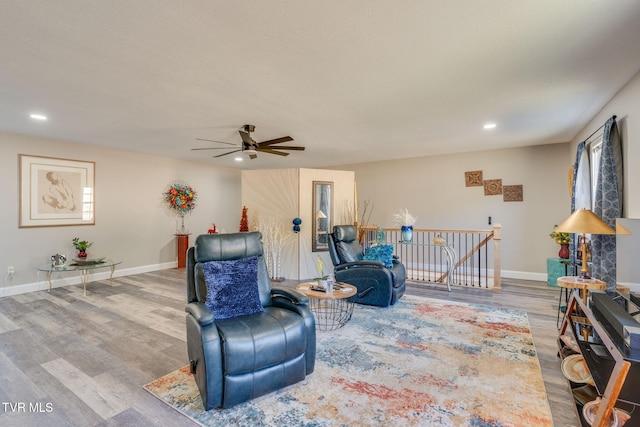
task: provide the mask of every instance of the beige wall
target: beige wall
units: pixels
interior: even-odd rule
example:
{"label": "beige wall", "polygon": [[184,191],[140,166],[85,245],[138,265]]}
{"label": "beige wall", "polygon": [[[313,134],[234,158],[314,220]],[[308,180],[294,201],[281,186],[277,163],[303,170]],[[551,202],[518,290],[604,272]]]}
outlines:
{"label": "beige wall", "polygon": [[[487,217],[492,216],[494,222],[503,224],[503,276],[546,280],[546,258],[556,256],[558,247],[548,236],[554,224],[561,222],[570,212],[570,202],[567,179],[568,169],[574,160],[577,144],[602,125],[612,115],[616,114],[622,138],[624,166],[624,207],[623,214],[625,218],[640,218],[640,169],[636,166],[640,161],[640,73],[634,77],[570,143],[443,156],[425,157],[365,164],[342,165],[338,168],[355,170],[360,202],[367,199],[375,203],[371,222],[384,226],[391,226],[391,215],[404,206],[419,217],[417,226],[428,228],[488,228]],[[481,188],[464,188],[464,171],[483,170],[485,179],[503,178],[503,184],[524,184],[524,203],[504,203],[497,196],[483,197]],[[618,251],[618,267],[625,275],[618,280],[628,284],[640,283],[640,265],[633,262],[633,254]],[[622,237],[634,239],[639,237]]]}
{"label": "beige wall", "polygon": [[303,227],[305,239],[300,242],[300,279],[310,279],[318,277],[317,267],[317,257],[320,256],[324,263],[324,272],[333,272],[332,264],[328,251],[312,252],[311,227],[315,227],[315,214],[312,201],[313,197],[313,181],[329,181],[334,183],[333,190],[333,225],[338,225],[345,214],[346,201],[353,203],[354,191],[354,173],[350,171],[317,169],[300,169],[300,216],[303,221]]}
{"label": "beige wall", "polygon": [[629,285],[635,290],[640,291],[640,265],[637,261],[637,251],[626,249],[638,247],[640,239],[638,224],[640,217],[640,169],[638,165],[640,161],[640,102],[640,73],[638,73],[598,114],[570,143],[570,159],[574,160],[578,143],[582,141],[597,129],[604,124],[607,119],[613,115],[617,115],[617,122],[622,140],[624,177],[623,200],[623,218],[634,219],[635,221],[623,223],[629,227],[633,228],[634,233],[629,236],[618,236],[617,267],[617,282]]}
{"label": "beige wall", "polygon": [[[119,270],[125,272],[145,271],[174,265],[176,256],[175,239],[176,220],[163,209],[160,194],[172,179],[183,178],[199,191],[200,201],[187,223],[194,235],[205,232],[214,221],[220,230],[235,231],[239,225],[241,205],[241,183],[239,170],[219,168],[85,145],[0,133],[0,177],[5,185],[5,203],[0,220],[1,239],[0,244],[0,296],[9,289],[24,285],[44,286],[44,277],[36,272],[36,266],[47,262],[51,254],[60,253],[72,254],[71,238],[77,236],[94,242],[93,253],[125,260]],[[355,171],[360,203],[367,198],[374,203],[372,223],[390,227],[392,213],[405,207],[419,217],[417,227],[488,229],[487,216],[503,226],[503,272],[505,277],[521,277],[545,280],[545,258],[556,255],[558,247],[548,236],[553,226],[569,214],[569,198],[567,188],[567,171],[573,161],[577,143],[601,126],[608,117],[616,113],[623,140],[625,218],[640,218],[640,172],[636,166],[640,160],[640,103],[640,75],[636,75],[584,129],[571,143],[400,160],[336,167]],[[18,228],[18,157],[19,153],[91,161],[96,161],[96,226]],[[464,171],[483,170],[485,179],[502,178],[504,184],[523,184],[525,202],[504,203],[499,196],[484,197],[481,187],[464,187]],[[631,253],[618,254],[618,263],[624,265],[623,271],[630,271],[624,281],[639,282],[640,272],[633,265]],[[5,276],[8,266],[15,266],[15,276],[10,280]]]}
{"label": "beige wall", "polygon": [[[568,214],[569,197],[567,176],[570,165],[568,161],[568,143],[530,147],[439,156],[424,157],[364,164],[342,165],[340,169],[355,170],[360,204],[365,200],[370,200],[374,206],[370,223],[391,228],[391,215],[402,208],[407,208],[409,212],[418,217],[416,228],[469,229],[491,229],[487,217],[492,216],[492,222],[503,225],[502,265],[503,276],[546,280],[546,258],[556,256],[559,248],[549,235],[554,225],[560,223]],[[482,170],[484,179],[502,179],[503,185],[523,184],[524,202],[504,202],[502,196],[484,196],[483,187],[466,187],[464,172]]]}
{"label": "beige wall", "polygon": [[622,139],[624,176],[624,183],[623,198],[624,202],[623,213],[623,218],[640,218],[640,169],[637,165],[640,161],[640,101],[640,73],[638,73],[594,118],[571,142],[570,155],[570,161],[574,162],[577,145],[605,123],[607,119],[613,115],[617,115],[617,122]]}
{"label": "beige wall", "polygon": [[242,171],[242,203],[248,207],[254,221],[256,217],[261,216],[286,224],[287,230],[292,230],[292,219],[298,217],[302,219],[301,230],[282,251],[282,273],[286,279],[305,280],[317,277],[316,267],[318,255],[323,259],[326,271],[332,271],[332,265],[328,252],[312,252],[312,230],[315,218],[312,207],[312,181],[330,181],[334,183],[333,205],[334,225],[339,224],[344,215],[347,200],[353,202],[354,190],[354,172],[321,169],[283,169]]}
{"label": "beige wall", "polygon": [[[44,286],[45,276],[36,272],[37,266],[48,262],[52,254],[63,253],[70,257],[75,254],[70,239],[77,237],[94,242],[89,254],[122,259],[123,263],[117,270],[123,273],[153,270],[175,266],[177,254],[175,236],[177,220],[164,206],[161,194],[172,180],[185,179],[199,194],[198,206],[186,220],[186,224],[194,236],[206,232],[213,222],[230,231],[237,230],[240,218],[240,170],[216,168],[164,158],[112,150],[88,145],[38,139],[0,132],[0,176],[3,183],[5,203],[0,222],[0,274],[0,295],[15,291],[20,286],[29,290]],[[92,226],[79,226],[18,228],[18,154],[25,154],[96,162],[96,224]],[[15,276],[10,280],[5,277],[8,266],[15,266]],[[71,276],[53,275],[62,285]]]}

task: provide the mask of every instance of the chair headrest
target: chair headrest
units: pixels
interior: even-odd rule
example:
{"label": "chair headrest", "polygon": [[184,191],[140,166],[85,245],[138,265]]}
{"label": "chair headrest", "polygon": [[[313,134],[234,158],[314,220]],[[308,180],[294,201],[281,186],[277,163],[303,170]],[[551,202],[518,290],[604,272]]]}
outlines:
{"label": "chair headrest", "polygon": [[356,230],[355,226],[351,225],[338,225],[334,227],[334,238],[338,241],[350,242],[356,240]]}
{"label": "chair headrest", "polygon": [[233,260],[263,255],[262,236],[260,232],[238,232],[240,233],[218,234],[204,234],[197,237],[194,245],[195,249],[195,261],[199,262]]}

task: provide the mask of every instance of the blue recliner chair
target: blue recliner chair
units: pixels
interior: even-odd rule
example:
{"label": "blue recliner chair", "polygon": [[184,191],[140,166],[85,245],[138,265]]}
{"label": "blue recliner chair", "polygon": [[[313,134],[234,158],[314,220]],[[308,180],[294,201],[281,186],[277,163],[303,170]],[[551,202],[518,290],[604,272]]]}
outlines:
{"label": "blue recliner chair", "polygon": [[188,355],[191,369],[200,392],[205,409],[229,407],[301,381],[314,370],[316,348],[315,319],[307,304],[307,297],[294,290],[271,288],[259,232],[199,235],[187,254],[187,293],[186,320]]}
{"label": "blue recliner chair", "polygon": [[353,302],[384,307],[395,304],[404,294],[406,289],[406,274],[404,265],[394,256],[392,267],[387,268],[382,262],[363,260],[364,255],[361,247],[356,238],[356,228],[352,225],[340,225],[334,227],[329,240],[329,251],[334,267],[334,274],[336,282],[344,282],[356,286],[357,294],[349,299]]}

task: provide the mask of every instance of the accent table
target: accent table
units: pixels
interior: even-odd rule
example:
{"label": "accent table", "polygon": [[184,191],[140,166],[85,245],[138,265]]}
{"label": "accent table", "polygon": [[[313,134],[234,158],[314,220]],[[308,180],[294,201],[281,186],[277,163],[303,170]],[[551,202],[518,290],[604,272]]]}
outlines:
{"label": "accent table", "polygon": [[[606,290],[606,282],[594,278],[588,279],[583,279],[579,276],[562,276],[557,279],[557,285],[567,289],[578,289],[583,302],[585,306],[588,306],[588,291],[593,290]],[[582,334],[585,340],[587,339],[587,332],[583,330]],[[559,299],[558,314],[558,318],[560,315],[561,308]]]}
{"label": "accent table", "polygon": [[90,260],[82,262],[73,262],[60,266],[52,266],[51,264],[39,266],[37,270],[45,272],[49,285],[48,292],[51,292],[52,285],[51,278],[52,273],[76,272],[80,272],[80,276],[84,291],[84,296],[86,296],[86,287],[88,282],[89,274],[92,270],[103,268],[110,268],[111,270],[109,280],[112,280],[113,274],[115,270],[115,266],[123,262],[119,260],[115,261],[107,259],[91,262]]}
{"label": "accent table", "polygon": [[351,318],[355,304],[347,299],[356,294],[357,290],[355,286],[345,283],[337,282],[333,285],[340,288],[335,288],[331,294],[323,291],[317,291],[310,288],[314,285],[310,282],[305,282],[296,286],[296,290],[309,298],[309,307],[314,314],[316,321],[316,329],[325,331],[334,330],[343,327]]}
{"label": "accent table", "polygon": [[584,280],[579,277],[581,276],[562,276],[557,279],[557,284],[563,288],[574,289],[578,289],[585,305],[587,305],[588,291],[593,290],[606,290],[606,282],[596,279],[588,279]]}

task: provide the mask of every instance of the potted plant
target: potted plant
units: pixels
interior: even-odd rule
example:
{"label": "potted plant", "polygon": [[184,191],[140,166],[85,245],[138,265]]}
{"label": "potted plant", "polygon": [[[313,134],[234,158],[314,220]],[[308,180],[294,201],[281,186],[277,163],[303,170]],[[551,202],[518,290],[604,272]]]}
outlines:
{"label": "potted plant", "polygon": [[417,218],[409,213],[408,209],[404,208],[397,213],[392,215],[392,219],[394,226],[401,228],[401,241],[407,243],[412,241],[413,226],[417,220]]}
{"label": "potted plant", "polygon": [[74,237],[72,241],[73,244],[75,248],[78,252],[77,256],[79,257],[77,258],[86,258],[87,256],[86,250],[94,243],[83,240],[78,239],[80,238]]}
{"label": "potted plant", "polygon": [[554,224],[554,230],[549,236],[555,240],[561,247],[558,256],[563,259],[568,259],[570,256],[569,243],[570,245],[570,233],[564,232],[559,232],[555,231],[558,226]]}
{"label": "potted plant", "polygon": [[318,287],[328,290],[327,288],[329,276],[324,273],[323,266],[324,262],[319,255],[317,258],[317,264],[316,268],[320,276],[313,279],[316,283],[317,283]]}

